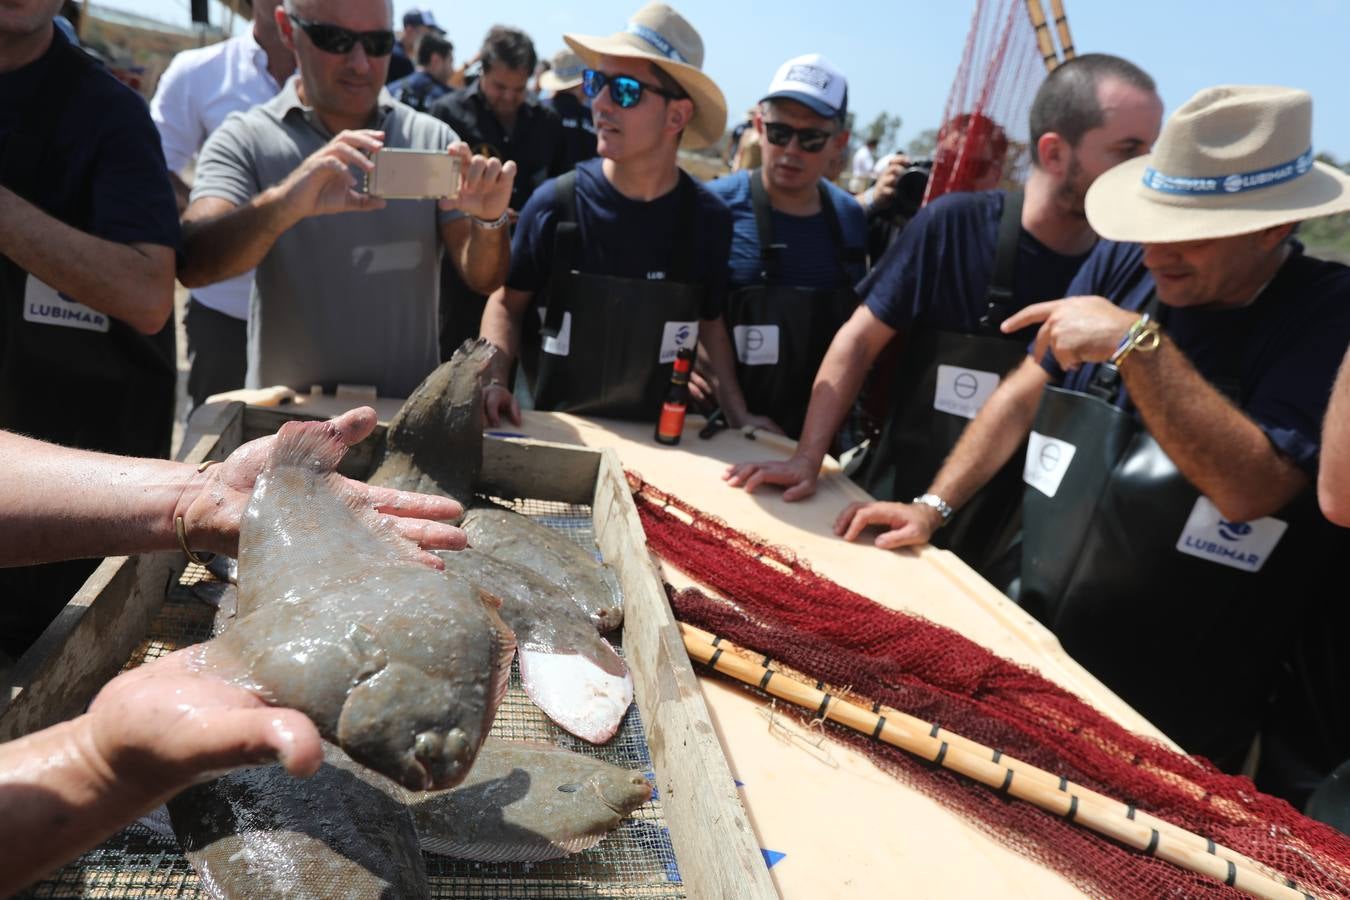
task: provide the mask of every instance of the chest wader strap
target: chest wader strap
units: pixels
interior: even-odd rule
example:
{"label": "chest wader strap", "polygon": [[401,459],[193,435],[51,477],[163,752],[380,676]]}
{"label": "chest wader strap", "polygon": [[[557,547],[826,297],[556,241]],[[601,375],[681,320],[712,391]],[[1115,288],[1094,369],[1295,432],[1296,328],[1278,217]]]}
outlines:
{"label": "chest wader strap", "polygon": [[[555,179],[554,211],[556,224],[548,306],[541,332],[544,337],[557,338],[563,324],[567,293],[565,283],[578,266],[580,244],[576,199],[577,175],[574,169]],[[697,193],[691,178],[681,171],[676,189],[680,194],[668,281],[676,283],[689,283],[693,281],[693,230]]]}
{"label": "chest wader strap", "polygon": [[1000,335],[1000,325],[1014,312],[1014,283],[1021,230],[1021,217],[1024,197],[1021,191],[1006,193],[999,225],[992,277],[986,297],[986,309],[979,322],[981,333]]}
{"label": "chest wader strap", "polygon": [[544,337],[557,338],[564,320],[565,284],[575,267],[579,242],[579,228],[577,222],[575,193],[577,177],[575,168],[555,180],[554,213],[556,223],[548,305],[541,333]]}
{"label": "chest wader strap", "polygon": [[[754,169],[749,173],[750,195],[756,223],[761,254],[761,279],[766,284],[778,284],[781,276],[781,254],[787,245],[773,243],[772,208],[763,180],[762,169]],[[826,186],[823,181],[819,185],[819,195],[822,214],[825,218],[836,249],[839,269],[840,284],[847,286],[851,281],[848,270],[849,265],[865,262],[865,251],[861,248],[846,248],[841,223]]]}

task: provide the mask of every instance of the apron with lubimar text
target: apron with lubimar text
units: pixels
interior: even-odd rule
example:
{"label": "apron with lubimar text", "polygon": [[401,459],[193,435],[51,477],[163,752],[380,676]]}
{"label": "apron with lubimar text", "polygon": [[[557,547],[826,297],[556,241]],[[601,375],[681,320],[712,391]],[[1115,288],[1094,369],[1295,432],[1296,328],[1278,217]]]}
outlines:
{"label": "apron with lubimar text", "polygon": [[[0,255],[0,428],[68,446],[143,457],[167,457],[170,451],[176,371],[172,319],[157,335],[146,335],[63,294],[29,274],[10,258]],[[67,175],[52,150],[57,125],[78,82],[96,64],[80,50],[58,41],[49,77],[28,101],[17,125],[0,146],[0,184],[37,205],[45,183]],[[100,561],[75,561],[0,570],[0,651],[17,658],[73,596]],[[48,213],[78,229],[86,220],[89,211],[72,204],[70,208],[46,209]]]}
{"label": "apron with lubimar text", "polygon": [[[1284,667],[1294,658],[1293,641],[1306,615],[1325,600],[1300,587],[1307,574],[1350,547],[1350,542],[1319,514],[1311,487],[1276,514],[1249,523],[1229,520],[1189,482],[1129,408],[1118,369],[1102,363],[1086,393],[1046,387],[1024,458],[1023,561],[1019,602],[1051,628],[1067,651],[1189,752],[1205,755],[1231,771],[1240,765],[1271,704]],[[1241,406],[1240,360],[1228,359],[1211,382]]]}

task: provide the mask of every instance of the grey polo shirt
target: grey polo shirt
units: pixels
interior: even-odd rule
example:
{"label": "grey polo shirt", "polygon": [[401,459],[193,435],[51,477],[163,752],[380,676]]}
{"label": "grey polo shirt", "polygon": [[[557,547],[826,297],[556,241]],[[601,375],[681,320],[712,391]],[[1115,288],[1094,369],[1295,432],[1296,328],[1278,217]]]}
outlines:
{"label": "grey polo shirt", "polygon": [[[282,384],[306,391],[316,383],[331,391],[337,383],[374,385],[381,396],[406,397],[438,363],[438,299],[441,239],[438,224],[463,214],[438,212],[435,200],[390,200],[382,210],[314,216],[297,223],[277,240],[256,270],[249,308],[247,386],[251,388]],[[230,115],[208,140],[200,156],[191,198],[217,197],[242,206],[265,189],[280,182],[333,137],[297,94],[297,77],[291,78],[275,98],[247,111]],[[372,127],[385,131],[386,147],[444,150],[457,136],[447,124],[398,102],[382,91]]]}

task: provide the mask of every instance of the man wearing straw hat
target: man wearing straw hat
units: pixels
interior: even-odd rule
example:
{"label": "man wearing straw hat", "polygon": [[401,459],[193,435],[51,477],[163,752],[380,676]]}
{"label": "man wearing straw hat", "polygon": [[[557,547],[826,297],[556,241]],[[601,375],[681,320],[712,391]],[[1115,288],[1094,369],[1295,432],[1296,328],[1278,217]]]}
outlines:
{"label": "man wearing straw hat", "polygon": [[625,30],[609,37],[563,36],[585,63],[584,88],[591,101],[600,157],[539,188],[522,212],[513,241],[511,270],[505,287],[489,297],[480,332],[499,348],[484,396],[487,421],[495,425],[502,414],[518,423],[519,407],[509,387],[512,363],[521,358],[536,408],[654,422],[663,403],[677,350],[697,344],[709,359],[712,385],[731,425],[772,426],[767,420],[750,416],[736,381],[731,346],[723,320],[731,223],[725,204],[677,167],[677,147],[705,147],[721,138],[727,112],[722,92],[702,70],[703,44],[696,30],[671,7],[654,2],[635,13]]}
{"label": "man wearing straw hat", "polygon": [[[1281,716],[1334,699],[1324,659],[1307,639],[1324,628],[1329,611],[1292,586],[1350,543],[1317,513],[1314,492],[1322,418],[1335,373],[1350,336],[1350,268],[1306,256],[1291,234],[1301,220],[1350,210],[1350,177],[1312,159],[1310,95],[1289,88],[1232,86],[1201,90],[1166,123],[1153,154],[1122,164],[1099,178],[1086,194],[1087,219],[1103,238],[1062,299],[1028,306],[1002,324],[1005,331],[1040,325],[1030,357],[997,388],[929,488],[957,508],[1030,436],[1025,462],[1024,542],[1020,602],[1053,628],[1068,651],[1187,748],[1232,769],[1241,764],[1283,666],[1292,666],[1302,683],[1280,698]],[[1313,776],[1348,754],[1329,704],[1296,742],[1284,721],[1267,727],[1262,740],[1266,786],[1293,798],[1311,784],[1272,770],[1299,756]],[[870,524],[888,527],[884,546],[923,543],[941,522],[937,511],[919,504],[870,504],[845,511],[836,527],[851,540]]]}
{"label": "man wearing straw hat", "polygon": [[[784,500],[796,501],[813,494],[820,465],[873,364],[899,331],[908,335],[891,388],[891,401],[881,433],[872,442],[859,480],[872,495],[889,501],[918,497],[993,388],[1022,360],[1028,336],[1003,335],[997,326],[1008,314],[1033,302],[1061,297],[1097,238],[1083,214],[1083,196],[1094,178],[1118,163],[1148,150],[1161,126],[1162,106],[1150,77],[1126,59],[1092,53],[1067,62],[1048,77],[1031,104],[1028,125],[1033,164],[1024,192],[988,191],[946,194],[921,210],[857,289],[863,302],[836,335],[819,368],[796,453],[791,459],[740,464],[727,472],[729,483],[754,491],[762,484],[784,485]],[[1010,465],[935,540],[1002,587],[1017,575],[1016,539],[1021,496],[1020,471]],[[981,112],[953,117],[947,135],[961,135],[965,167],[977,181],[1002,165],[1003,129]],[[950,500],[935,494],[921,501],[950,516]]]}
{"label": "man wearing straw hat", "polygon": [[557,167],[559,173],[571,170],[579,163],[597,156],[596,134],[588,101],[583,91],[582,76],[585,67],[579,56],[569,50],[560,50],[552,59],[551,68],[539,77],[540,89],[550,92],[552,96],[545,102],[558,114],[562,127],[562,136]]}

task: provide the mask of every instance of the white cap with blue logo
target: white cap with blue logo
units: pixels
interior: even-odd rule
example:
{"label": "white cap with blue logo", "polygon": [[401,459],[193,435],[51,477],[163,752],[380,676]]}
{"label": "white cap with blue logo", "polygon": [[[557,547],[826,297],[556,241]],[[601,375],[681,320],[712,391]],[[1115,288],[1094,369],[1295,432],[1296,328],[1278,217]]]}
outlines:
{"label": "white cap with blue logo", "polygon": [[817,114],[829,118],[841,118],[846,114],[848,98],[847,83],[842,73],[820,54],[807,54],[788,60],[779,68],[761,102],[776,99],[792,100],[803,104]]}

